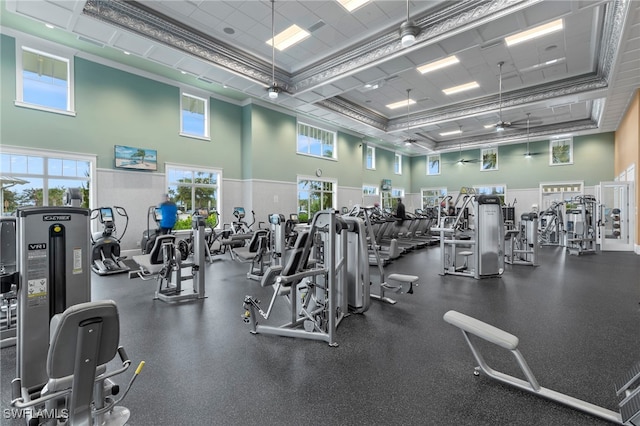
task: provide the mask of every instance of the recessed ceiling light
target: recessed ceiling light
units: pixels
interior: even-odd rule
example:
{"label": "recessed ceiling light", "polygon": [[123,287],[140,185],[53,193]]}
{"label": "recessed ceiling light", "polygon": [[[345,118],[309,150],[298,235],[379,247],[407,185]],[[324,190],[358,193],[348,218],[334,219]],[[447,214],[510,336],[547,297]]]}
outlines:
{"label": "recessed ceiling light", "polygon": [[[275,48],[281,51],[299,42],[308,37],[311,34],[305,30],[294,24],[275,36],[273,40],[275,40]],[[272,39],[268,39],[266,43],[270,46],[272,45]]]}
{"label": "recessed ceiling light", "polygon": [[542,63],[536,64],[532,66],[524,68],[519,70],[521,72],[528,72],[554,65],[563,63],[566,59],[565,57],[561,57],[561,58],[552,59]]}
{"label": "recessed ceiling light", "polygon": [[371,0],[337,0],[340,5],[344,7],[347,11],[352,12],[370,1]]}
{"label": "recessed ceiling light", "polygon": [[449,88],[442,90],[445,94],[449,95],[457,93],[479,87],[479,84],[475,81],[474,81],[461,85]]}
{"label": "recessed ceiling light", "polygon": [[459,134],[463,133],[461,132],[463,131],[459,129],[457,130],[450,131],[446,132],[440,133],[439,132],[440,136],[449,136]]}
{"label": "recessed ceiling light", "polygon": [[454,64],[459,63],[459,59],[454,55],[437,61],[433,62],[417,67],[417,70],[423,74]]}
{"label": "recessed ceiling light", "polygon": [[396,109],[402,107],[406,107],[410,105],[412,105],[416,103],[416,101],[411,99],[405,99],[405,100],[390,104],[387,104],[386,107],[390,109]]}
{"label": "recessed ceiling light", "polygon": [[559,19],[543,25],[538,26],[522,32],[513,35],[505,38],[505,42],[507,46],[511,46],[525,41],[540,37],[553,32],[558,31],[563,29],[563,19]]}
{"label": "recessed ceiling light", "polygon": [[489,125],[484,125],[485,130],[486,129],[489,129],[495,127],[495,124],[487,124]]}
{"label": "recessed ceiling light", "polygon": [[130,55],[130,52],[126,51],[124,51],[122,52],[126,55]]}
{"label": "recessed ceiling light", "polygon": [[46,26],[46,27],[50,29],[54,29],[56,27],[53,25],[48,23],[44,25]]}
{"label": "recessed ceiling light", "polygon": [[225,27],[223,30],[224,33],[231,35],[235,33],[235,30],[233,28],[229,27]]}

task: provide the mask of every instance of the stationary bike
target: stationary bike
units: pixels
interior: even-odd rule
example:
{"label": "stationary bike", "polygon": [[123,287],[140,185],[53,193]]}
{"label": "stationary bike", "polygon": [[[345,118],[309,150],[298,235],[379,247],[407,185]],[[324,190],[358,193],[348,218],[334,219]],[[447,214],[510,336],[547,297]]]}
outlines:
{"label": "stationary bike", "polygon": [[91,215],[91,220],[98,219],[103,228],[101,232],[91,234],[92,246],[92,263],[91,267],[94,272],[99,275],[108,275],[126,272],[130,269],[123,261],[124,257],[120,257],[120,243],[126,232],[129,220],[126,210],[122,207],[114,206],[116,213],[125,219],[125,224],[124,229],[121,235],[117,238],[116,226],[112,207],[102,207],[92,210]]}

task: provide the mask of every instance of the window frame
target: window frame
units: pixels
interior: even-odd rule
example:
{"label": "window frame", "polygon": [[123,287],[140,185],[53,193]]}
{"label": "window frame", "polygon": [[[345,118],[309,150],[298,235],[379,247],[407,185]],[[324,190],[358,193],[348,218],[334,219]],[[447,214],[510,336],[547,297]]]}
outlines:
{"label": "window frame", "polygon": [[[448,192],[447,187],[432,187],[428,188],[421,188],[421,202],[423,210],[434,207],[439,207],[441,201],[447,196]],[[426,206],[425,198],[436,199],[437,201],[434,206]],[[434,193],[437,191],[438,195],[436,198],[434,194],[429,195],[425,195],[425,192],[430,192]]]}
{"label": "window frame", "polygon": [[[365,168],[368,170],[376,170],[376,147],[368,144],[366,145],[365,156]],[[368,162],[369,156],[369,150],[371,150],[371,165],[370,168]]]}
{"label": "window frame", "polygon": [[395,154],[394,152],[394,174],[398,175],[402,175],[403,173],[403,167],[402,154],[396,152]]}
{"label": "window frame", "polygon": [[[296,126],[296,154],[301,155],[310,156],[316,158],[327,160],[338,161],[338,150],[337,131],[324,128],[309,123],[304,121],[297,121]],[[309,150],[305,152],[299,150],[299,143],[301,134],[300,130],[300,126],[304,126],[324,132],[332,136],[332,156],[318,155],[311,153],[310,150],[311,144],[309,144]],[[324,143],[321,146],[321,152],[324,152]]]}
{"label": "window frame", "polygon": [[191,204],[192,208],[201,207],[203,206],[196,206],[195,193],[195,189],[199,187],[206,188],[215,186],[216,194],[216,210],[218,213],[218,223],[216,228],[219,228],[223,222],[222,202],[223,188],[223,169],[194,166],[172,163],[165,163],[165,188],[168,192],[170,187],[172,184],[177,186],[179,183],[175,182],[171,182],[169,176],[171,170],[187,171],[194,174],[199,172],[217,174],[218,176],[216,185],[206,184],[197,184],[193,182],[189,185],[185,185],[184,183],[180,183],[183,186],[191,186]]}
{"label": "window frame", "polygon": [[[89,190],[88,208],[93,209],[97,204],[96,184],[97,174],[97,159],[96,155],[88,154],[82,154],[39,149],[21,148],[16,146],[0,146],[0,154],[18,155],[23,156],[38,157],[43,159],[43,174],[21,173],[10,172],[3,170],[2,174],[6,176],[27,177],[33,177],[43,180],[43,205],[49,205],[49,194],[48,179],[62,179],[84,181],[88,179],[70,176],[49,175],[48,170],[48,159],[57,159],[79,161],[85,161],[89,163],[88,191]],[[4,206],[0,206],[0,208],[3,212]]]}
{"label": "window frame", "polygon": [[[210,134],[210,99],[205,95],[198,95],[189,90],[181,89],[180,92],[180,123],[179,136],[208,141],[211,141]],[[187,97],[201,101],[204,103],[204,134],[200,135],[186,132],[184,131],[183,108],[183,97]]]}
{"label": "window frame", "polygon": [[[378,186],[373,184],[366,184],[366,183],[362,185],[362,194],[365,196],[370,196],[375,195],[373,196],[378,196],[380,192]],[[374,191],[373,193],[367,192],[365,192],[365,189],[373,189]]]}
{"label": "window frame", "polygon": [[[426,174],[427,176],[431,176],[440,175],[442,170],[442,165],[441,158],[440,154],[431,154],[426,156]],[[436,173],[431,173],[430,162],[430,158],[434,158],[437,157],[438,165],[438,169]]]}
{"label": "window frame", "polygon": [[[337,209],[338,185],[338,181],[335,179],[326,178],[322,178],[314,176],[298,175],[296,181],[296,211],[299,215],[302,210],[300,210],[300,181],[311,181],[316,182],[331,183],[332,187],[331,194],[332,192],[332,205],[330,208]],[[310,214],[310,205],[308,205],[306,212],[310,220],[312,217]],[[320,193],[324,193],[328,191],[321,190]],[[329,207],[328,206],[324,206],[325,209]]]}
{"label": "window frame", "polygon": [[[16,97],[14,102],[14,106],[75,117],[76,116],[75,105],[75,88],[74,61],[75,57],[73,51],[59,46],[55,46],[28,38],[23,39],[18,37],[15,44],[16,76]],[[23,51],[26,51],[37,54],[67,63],[67,109],[59,109],[24,101]]]}
{"label": "window frame", "polygon": [[[502,205],[506,205],[506,201],[508,192],[508,188],[506,184],[488,184],[484,185],[474,185],[473,188],[476,192],[476,194],[481,195],[485,194],[480,192],[481,189],[491,188],[491,193],[486,195],[496,195],[501,199]],[[503,193],[495,192],[495,188],[502,188]]]}

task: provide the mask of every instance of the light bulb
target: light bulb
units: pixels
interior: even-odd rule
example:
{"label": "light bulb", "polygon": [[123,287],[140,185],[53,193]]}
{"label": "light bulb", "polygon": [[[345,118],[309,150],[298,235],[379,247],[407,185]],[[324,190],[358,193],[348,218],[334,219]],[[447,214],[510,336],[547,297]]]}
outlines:
{"label": "light bulb", "polygon": [[268,95],[270,99],[277,99],[278,97],[278,91],[277,87],[271,86],[273,87],[269,87],[268,91]]}
{"label": "light bulb", "polygon": [[410,46],[414,44],[415,42],[415,35],[414,35],[410,33],[402,36],[401,45],[405,48]]}

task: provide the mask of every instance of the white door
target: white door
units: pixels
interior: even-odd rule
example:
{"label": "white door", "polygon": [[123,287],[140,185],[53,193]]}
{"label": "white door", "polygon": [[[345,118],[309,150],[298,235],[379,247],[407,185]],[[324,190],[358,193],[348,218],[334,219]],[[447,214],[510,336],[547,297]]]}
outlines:
{"label": "white door", "polygon": [[633,184],[632,182],[601,182],[598,188],[598,215],[599,241],[601,250],[606,251],[633,251],[633,239],[634,233],[632,215],[635,211]]}

